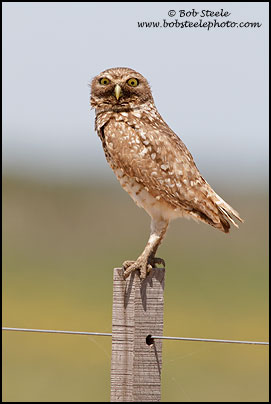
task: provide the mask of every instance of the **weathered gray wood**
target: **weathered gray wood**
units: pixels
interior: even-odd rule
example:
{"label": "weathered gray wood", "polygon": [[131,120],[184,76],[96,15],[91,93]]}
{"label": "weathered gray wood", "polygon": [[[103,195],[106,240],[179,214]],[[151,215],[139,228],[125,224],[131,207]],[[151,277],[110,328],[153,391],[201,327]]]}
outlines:
{"label": "weathered gray wood", "polygon": [[165,270],[164,268],[154,268],[144,281],[141,281],[137,272],[132,273],[125,281],[123,277],[123,270],[119,268],[114,269],[113,286],[112,343],[111,378],[111,402],[159,402],[161,398],[162,341],[156,339],[151,346],[146,343],[146,337],[149,335],[163,335],[163,319],[164,297],[163,299]]}

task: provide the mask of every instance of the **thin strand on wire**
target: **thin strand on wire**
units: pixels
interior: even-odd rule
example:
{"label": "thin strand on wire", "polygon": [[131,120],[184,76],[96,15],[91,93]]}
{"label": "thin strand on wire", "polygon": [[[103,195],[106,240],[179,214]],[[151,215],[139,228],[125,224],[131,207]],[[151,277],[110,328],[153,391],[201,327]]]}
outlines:
{"label": "thin strand on wire", "polygon": [[[234,340],[215,339],[197,338],[179,337],[153,336],[151,334],[150,338],[155,339],[174,340],[189,341],[206,342],[227,343],[244,344],[265,345],[269,345],[269,342],[244,341]],[[112,336],[112,333],[90,332],[73,331],[53,330],[36,329],[18,328],[2,327],[2,330],[7,331],[11,331],[34,332],[47,333],[68,334],[83,335],[106,336]]]}

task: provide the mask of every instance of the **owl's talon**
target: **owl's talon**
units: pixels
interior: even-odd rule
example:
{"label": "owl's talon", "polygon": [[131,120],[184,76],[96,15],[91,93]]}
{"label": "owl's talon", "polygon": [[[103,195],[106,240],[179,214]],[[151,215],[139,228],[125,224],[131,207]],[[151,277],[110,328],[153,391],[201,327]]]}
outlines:
{"label": "owl's talon", "polygon": [[[147,267],[147,274],[149,274],[153,267],[151,264],[148,264]],[[143,277],[143,279],[144,279],[144,278]]]}
{"label": "owl's talon", "polygon": [[150,261],[153,268],[157,267],[155,266],[158,265],[162,265],[165,269],[165,263],[164,259],[158,257],[154,257],[154,259],[153,257],[151,261]]}

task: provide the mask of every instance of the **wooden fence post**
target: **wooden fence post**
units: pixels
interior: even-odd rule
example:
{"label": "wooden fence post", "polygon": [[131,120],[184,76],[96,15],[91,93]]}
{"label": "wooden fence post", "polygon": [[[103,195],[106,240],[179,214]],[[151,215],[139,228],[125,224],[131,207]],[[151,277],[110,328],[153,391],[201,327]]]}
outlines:
{"label": "wooden fence post", "polygon": [[111,402],[159,402],[161,398],[162,343],[161,340],[153,340],[145,339],[150,335],[163,335],[164,284],[165,268],[153,268],[151,272],[144,281],[140,281],[139,274],[134,271],[125,281],[123,277],[123,270],[115,267],[113,279],[113,303],[112,326],[112,349],[111,372]]}

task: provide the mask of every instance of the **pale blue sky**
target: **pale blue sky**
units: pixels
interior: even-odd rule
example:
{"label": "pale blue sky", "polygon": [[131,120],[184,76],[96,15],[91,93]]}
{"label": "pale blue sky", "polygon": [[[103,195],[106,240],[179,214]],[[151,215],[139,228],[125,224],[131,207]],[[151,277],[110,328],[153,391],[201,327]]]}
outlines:
{"label": "pale blue sky", "polygon": [[[90,111],[88,82],[99,72],[110,67],[127,66],[139,71],[150,81],[157,107],[169,126],[179,135],[190,150],[203,176],[214,185],[221,179],[229,184],[233,182],[239,186],[252,182],[258,184],[267,178],[268,144],[268,2],[241,3],[209,2],[111,3],[3,3],[3,163],[5,172],[11,171],[25,174],[91,180],[92,176],[112,175],[104,157],[100,142],[94,130],[94,111]],[[257,29],[247,28],[218,28],[209,31],[197,28],[141,29],[137,27],[137,21],[175,21],[167,15],[169,10],[190,9],[229,10],[231,21],[260,22],[263,26]],[[220,22],[226,20],[221,18],[216,19]]]}

